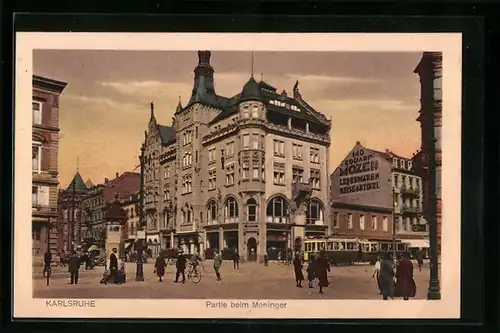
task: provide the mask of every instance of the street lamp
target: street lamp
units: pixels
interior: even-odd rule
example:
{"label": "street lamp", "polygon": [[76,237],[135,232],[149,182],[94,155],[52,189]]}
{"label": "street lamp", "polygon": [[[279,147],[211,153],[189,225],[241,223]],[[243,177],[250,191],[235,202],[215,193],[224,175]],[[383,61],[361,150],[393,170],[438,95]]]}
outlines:
{"label": "street lamp", "polygon": [[[426,106],[428,127],[427,142],[428,176],[428,196],[427,219],[429,227],[430,259],[430,275],[428,293],[427,298],[430,300],[437,300],[441,299],[440,284],[438,273],[438,253],[437,230],[437,204],[436,181],[436,149],[434,109],[434,98],[430,98]],[[429,86],[427,93],[431,96],[435,93],[433,84]],[[434,80],[434,75],[432,75],[432,80]]]}
{"label": "street lamp", "polygon": [[139,226],[137,234],[137,261],[136,276],[135,281],[144,281],[143,266],[143,244],[144,220],[144,209],[143,205],[144,199],[144,189],[143,191],[144,183],[144,151],[145,149],[144,144],[141,147],[141,153],[139,157],[140,161],[140,179],[139,202]]}
{"label": "street lamp", "polygon": [[50,233],[52,229],[52,225],[51,218],[49,215],[48,219],[47,236],[47,246],[46,253],[48,253],[50,249]]}

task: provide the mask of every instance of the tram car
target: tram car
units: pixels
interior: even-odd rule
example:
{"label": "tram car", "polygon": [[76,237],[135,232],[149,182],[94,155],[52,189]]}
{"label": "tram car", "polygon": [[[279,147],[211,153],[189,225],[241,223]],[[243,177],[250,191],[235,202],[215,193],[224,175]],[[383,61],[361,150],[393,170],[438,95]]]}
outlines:
{"label": "tram car", "polygon": [[[347,264],[351,265],[357,262],[367,262],[374,264],[381,253],[389,252],[393,253],[393,242],[390,240],[370,240],[354,238],[330,238],[322,238],[308,239],[304,241],[303,245],[304,261],[308,261],[312,255],[317,256],[321,250],[325,250],[325,256],[332,265]],[[408,245],[400,241],[396,241],[396,257],[401,257],[402,253],[408,250]]]}

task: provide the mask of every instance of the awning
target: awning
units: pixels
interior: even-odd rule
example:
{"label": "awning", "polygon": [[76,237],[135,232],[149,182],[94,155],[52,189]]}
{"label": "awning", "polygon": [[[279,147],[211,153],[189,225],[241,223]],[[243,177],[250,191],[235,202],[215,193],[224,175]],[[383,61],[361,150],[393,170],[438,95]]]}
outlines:
{"label": "awning", "polygon": [[429,242],[428,240],[420,239],[403,239],[402,242],[408,244],[410,248],[429,248]]}
{"label": "awning", "polygon": [[96,251],[100,251],[100,248],[96,245],[91,245],[88,249],[87,251],[89,252]]}

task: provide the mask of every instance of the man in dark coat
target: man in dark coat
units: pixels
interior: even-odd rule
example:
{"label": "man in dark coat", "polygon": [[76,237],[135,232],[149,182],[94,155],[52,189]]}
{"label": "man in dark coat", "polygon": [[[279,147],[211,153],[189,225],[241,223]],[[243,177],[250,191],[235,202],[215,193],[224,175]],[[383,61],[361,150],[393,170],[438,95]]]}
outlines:
{"label": "man in dark coat", "polygon": [[112,283],[116,283],[115,282],[116,273],[118,269],[118,260],[116,255],[117,251],[117,249],[115,248],[113,248],[111,253],[110,258],[109,272],[108,281],[111,280]]}
{"label": "man in dark coat", "polygon": [[380,271],[379,276],[380,286],[382,294],[384,300],[388,300],[389,297],[394,298],[394,276],[393,259],[391,253],[385,253],[382,260],[380,264]]}
{"label": "man in dark coat", "polygon": [[165,261],[164,252],[161,252],[159,256],[156,258],[155,265],[155,272],[156,274],[159,278],[159,282],[162,282],[162,277],[164,276],[165,272],[166,263]]}
{"label": "man in dark coat", "polygon": [[403,255],[403,259],[399,261],[396,271],[396,284],[394,293],[396,297],[403,297],[404,300],[408,300],[410,297],[414,297],[416,292],[416,286],[413,277],[413,263],[411,262],[409,253],[405,252]]}
{"label": "man in dark coat", "polygon": [[178,256],[177,258],[176,265],[176,277],[174,283],[178,283],[178,278],[179,280],[180,275],[182,275],[182,279],[181,283],[185,283],[185,277],[186,261],[186,257],[181,251]]}
{"label": "man in dark coat", "polygon": [[298,253],[297,253],[293,261],[294,270],[296,283],[296,287],[301,288],[302,288],[302,285],[301,284],[304,279],[303,273],[302,270],[302,261],[300,258]]}
{"label": "man in dark coat", "polygon": [[239,264],[240,258],[239,254],[237,250],[235,250],[233,259],[233,263],[234,269],[239,269]]}
{"label": "man in dark coat", "polygon": [[321,250],[318,257],[316,258],[315,263],[315,267],[316,277],[318,278],[319,282],[319,293],[323,293],[323,287],[327,287],[328,285],[328,281],[327,272],[330,272],[330,266],[328,262],[328,260],[325,255],[325,251]]}
{"label": "man in dark coat", "polygon": [[70,258],[68,262],[68,271],[70,274],[70,284],[77,284],[78,282],[79,270],[81,263],[80,257],[76,254],[76,251],[73,251]]}
{"label": "man in dark coat", "polygon": [[52,261],[52,255],[50,251],[50,249],[48,249],[46,253],[44,255],[44,263],[43,276],[45,277],[47,272],[49,272],[51,263]]}

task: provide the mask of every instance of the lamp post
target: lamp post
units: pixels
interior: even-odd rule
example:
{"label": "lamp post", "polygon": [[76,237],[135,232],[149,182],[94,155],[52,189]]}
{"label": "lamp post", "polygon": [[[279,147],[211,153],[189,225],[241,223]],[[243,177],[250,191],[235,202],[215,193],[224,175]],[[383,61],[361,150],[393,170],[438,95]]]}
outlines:
{"label": "lamp post", "polygon": [[144,151],[145,149],[144,144],[141,147],[141,153],[139,157],[140,161],[140,179],[139,202],[139,225],[137,235],[137,261],[136,276],[135,281],[144,281],[143,266],[143,239],[142,234],[144,230],[144,188]]}
{"label": "lamp post", "polygon": [[51,217],[49,215],[48,219],[47,234],[47,245],[46,243],[47,248],[45,252],[47,253],[50,249],[50,234],[52,227]]}
{"label": "lamp post", "polygon": [[[438,251],[437,228],[437,204],[436,181],[436,149],[434,107],[434,98],[430,98],[427,106],[427,123],[428,123],[427,143],[428,177],[428,195],[427,218],[429,229],[430,257],[430,275],[428,293],[427,298],[430,300],[437,300],[441,299],[438,266]],[[434,96],[434,89],[433,84],[430,84],[427,92],[430,96]],[[432,75],[432,80],[434,80],[434,75]]]}

